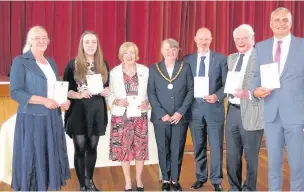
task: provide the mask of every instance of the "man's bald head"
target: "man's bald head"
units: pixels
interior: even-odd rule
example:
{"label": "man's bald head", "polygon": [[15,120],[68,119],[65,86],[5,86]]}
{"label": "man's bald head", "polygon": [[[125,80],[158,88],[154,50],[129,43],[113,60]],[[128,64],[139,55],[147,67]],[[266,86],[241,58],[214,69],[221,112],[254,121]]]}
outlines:
{"label": "man's bald head", "polygon": [[196,42],[198,50],[198,52],[203,53],[207,53],[209,50],[210,45],[212,41],[212,37],[211,32],[208,28],[203,27],[203,28],[198,29],[195,38],[194,36],[194,41]]}

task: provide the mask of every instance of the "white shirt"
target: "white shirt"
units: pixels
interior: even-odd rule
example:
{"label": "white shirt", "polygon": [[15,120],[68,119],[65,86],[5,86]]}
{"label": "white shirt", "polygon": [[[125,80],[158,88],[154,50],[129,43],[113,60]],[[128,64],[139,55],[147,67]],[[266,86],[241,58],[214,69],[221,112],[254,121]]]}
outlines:
{"label": "white shirt", "polygon": [[56,76],[50,64],[49,63],[45,64],[40,63],[36,62],[40,68],[43,72],[47,79],[47,97],[49,98],[53,98],[54,92],[54,88],[56,81],[57,81]]}
{"label": "white shirt", "polygon": [[[291,34],[288,35],[282,39],[280,40],[282,41],[281,46],[280,64],[280,74],[281,74],[284,68],[287,58],[287,56],[288,54],[291,41]],[[275,55],[277,47],[277,46],[279,39],[278,40],[275,36],[274,38],[273,49],[273,62],[275,59]]]}
{"label": "white shirt", "polygon": [[[249,58],[252,52],[252,48],[245,53],[244,54],[242,66],[240,71],[242,78],[242,83],[246,72],[246,71],[248,64]],[[235,104],[240,104],[240,98],[233,97],[235,98],[228,97],[229,102]],[[233,68],[232,71],[235,71],[238,61],[240,57],[241,52],[240,54],[239,52],[239,55]],[[250,96],[250,91],[249,93],[249,98]]]}
{"label": "white shirt", "polygon": [[208,52],[204,55],[203,55],[200,53],[198,53],[197,60],[196,75],[197,76],[199,75],[199,71],[201,59],[202,56],[205,56],[206,57],[204,61],[205,65],[205,77],[208,77],[209,70],[210,56],[210,50],[208,50]]}
{"label": "white shirt", "polygon": [[172,74],[173,74],[174,67],[170,68],[166,68],[170,78],[172,78]]}

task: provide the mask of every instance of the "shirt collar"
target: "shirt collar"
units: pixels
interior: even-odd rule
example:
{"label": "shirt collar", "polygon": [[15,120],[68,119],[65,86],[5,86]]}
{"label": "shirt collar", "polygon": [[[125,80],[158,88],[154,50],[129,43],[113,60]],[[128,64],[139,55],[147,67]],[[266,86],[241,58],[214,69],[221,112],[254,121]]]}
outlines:
{"label": "shirt collar", "polygon": [[[281,39],[279,39],[283,42],[281,43],[286,42],[290,42],[291,40],[291,34],[290,32],[287,36]],[[274,37],[274,43],[276,44],[279,40],[278,38],[274,36],[273,39]]]}
{"label": "shirt collar", "polygon": [[206,58],[206,59],[210,57],[210,50],[207,50],[209,51],[205,54],[204,55],[198,52],[198,58],[201,58],[201,56],[205,56]]}
{"label": "shirt collar", "polygon": [[243,53],[239,53],[239,55],[242,54],[244,54],[244,57],[250,56],[252,52],[253,48],[252,46],[247,52]]}

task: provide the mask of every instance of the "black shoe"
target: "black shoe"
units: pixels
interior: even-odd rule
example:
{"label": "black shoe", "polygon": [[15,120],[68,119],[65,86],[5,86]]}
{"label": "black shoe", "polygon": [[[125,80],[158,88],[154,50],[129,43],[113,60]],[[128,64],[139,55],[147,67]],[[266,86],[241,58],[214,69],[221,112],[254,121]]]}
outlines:
{"label": "black shoe", "polygon": [[200,188],[203,187],[203,186],[205,182],[201,181],[197,181],[191,186],[192,187],[190,188],[195,190]]}
{"label": "black shoe", "polygon": [[86,186],[81,186],[79,190],[80,191],[87,191],[87,190]]}
{"label": "black shoe", "polygon": [[172,183],[173,192],[174,191],[182,191],[182,188],[178,182],[174,183]]}
{"label": "black shoe", "polygon": [[132,191],[132,189],[126,189],[123,191]]}
{"label": "black shoe", "polygon": [[170,183],[163,183],[162,186],[162,191],[170,191]]}
{"label": "black shoe", "polygon": [[86,179],[86,187],[88,191],[99,191],[101,190],[97,189],[92,179]]}
{"label": "black shoe", "polygon": [[222,184],[213,184],[214,191],[223,191],[223,189],[221,185]]}
{"label": "black shoe", "polygon": [[144,191],[144,187],[137,187],[137,191]]}

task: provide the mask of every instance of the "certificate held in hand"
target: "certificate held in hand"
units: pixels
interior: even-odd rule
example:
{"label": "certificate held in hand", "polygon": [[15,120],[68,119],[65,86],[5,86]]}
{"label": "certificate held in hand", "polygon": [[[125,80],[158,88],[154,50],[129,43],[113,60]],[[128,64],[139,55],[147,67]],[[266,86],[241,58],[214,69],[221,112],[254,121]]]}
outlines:
{"label": "certificate held in hand", "polygon": [[240,72],[235,72],[229,71],[227,75],[227,77],[225,85],[224,93],[232,94],[236,93],[236,91],[237,89],[241,89],[242,87],[242,76]]}
{"label": "certificate held in hand", "polygon": [[127,116],[128,118],[133,117],[140,117],[141,115],[141,111],[138,107],[141,103],[141,102],[138,98],[138,96],[127,96],[127,100],[129,105],[127,107]]}
{"label": "certificate held in hand", "polygon": [[59,105],[60,105],[67,101],[68,96],[68,92],[69,82],[65,81],[57,81],[54,86],[54,93],[53,98],[58,104]]}
{"label": "certificate held in hand", "polygon": [[94,95],[100,94],[103,90],[104,89],[103,84],[103,82],[101,74],[96,74],[92,75],[87,75],[86,77],[88,88],[89,91]]}
{"label": "certificate held in hand", "polygon": [[270,89],[280,88],[280,76],[278,63],[273,63],[269,64],[264,64],[260,66],[261,84],[261,86],[265,88]]}
{"label": "certificate held in hand", "polygon": [[202,98],[206,96],[209,96],[209,77],[194,77],[194,97],[197,98]]}

